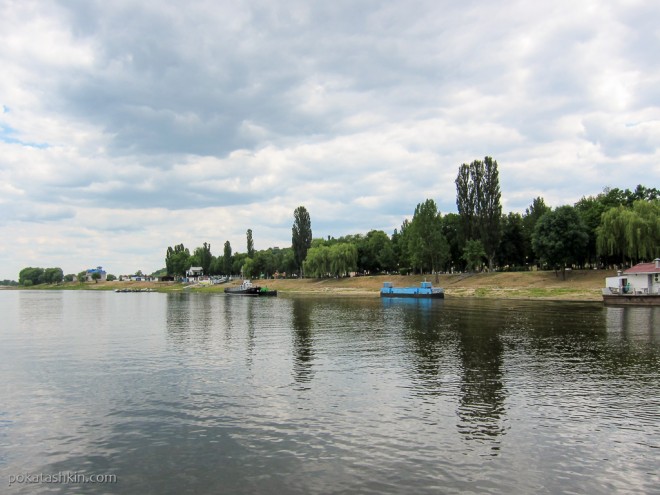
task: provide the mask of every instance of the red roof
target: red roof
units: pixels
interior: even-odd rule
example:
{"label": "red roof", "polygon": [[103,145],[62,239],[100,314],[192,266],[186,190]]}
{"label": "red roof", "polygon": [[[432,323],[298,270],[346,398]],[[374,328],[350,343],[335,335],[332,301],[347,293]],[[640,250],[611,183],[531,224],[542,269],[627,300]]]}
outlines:
{"label": "red roof", "polygon": [[657,268],[655,262],[651,262],[649,263],[640,263],[624,271],[624,274],[633,274],[660,273],[660,268]]}

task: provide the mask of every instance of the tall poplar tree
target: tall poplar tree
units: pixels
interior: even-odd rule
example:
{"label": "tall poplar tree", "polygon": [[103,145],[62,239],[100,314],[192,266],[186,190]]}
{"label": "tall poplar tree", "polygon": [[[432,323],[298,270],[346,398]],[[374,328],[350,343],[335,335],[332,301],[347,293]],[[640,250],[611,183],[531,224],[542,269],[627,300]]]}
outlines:
{"label": "tall poplar tree", "polygon": [[205,242],[204,242],[202,247],[199,247],[195,249],[194,255],[202,268],[204,274],[209,276],[212,259],[211,245]]}
{"label": "tall poplar tree", "polygon": [[464,241],[471,240],[480,240],[486,252],[489,263],[489,268],[492,270],[496,252],[500,241],[501,233],[501,217],[502,213],[498,166],[497,162],[487,155],[483,161],[476,160],[469,164],[461,164],[455,183],[457,190],[457,207],[462,220],[463,231],[465,236]]}
{"label": "tall poplar tree", "polygon": [[252,231],[251,229],[248,229],[246,233],[247,241],[247,253],[248,257],[254,259],[255,252]]}
{"label": "tall poplar tree", "polygon": [[228,276],[232,274],[232,266],[233,262],[232,255],[232,249],[229,241],[227,240],[224,245],[223,266],[224,274]]}
{"label": "tall poplar tree", "polygon": [[474,186],[471,176],[471,165],[463,163],[459,168],[459,171],[455,182],[457,190],[456,203],[461,220],[463,236],[463,243],[473,238],[476,212],[476,204]]}
{"label": "tall poplar tree", "polygon": [[501,194],[499,183],[499,175],[497,162],[488,156],[484,158],[483,173],[478,199],[478,214],[481,240],[487,255],[489,262],[489,270],[493,269],[494,261],[501,236],[501,219],[502,215]]}
{"label": "tall poplar tree", "polygon": [[299,270],[301,277],[303,276],[303,263],[306,259],[307,253],[312,243],[312,232],[310,215],[304,206],[299,206],[294,212],[294,223],[292,229],[292,246],[294,253],[294,258],[296,266]]}

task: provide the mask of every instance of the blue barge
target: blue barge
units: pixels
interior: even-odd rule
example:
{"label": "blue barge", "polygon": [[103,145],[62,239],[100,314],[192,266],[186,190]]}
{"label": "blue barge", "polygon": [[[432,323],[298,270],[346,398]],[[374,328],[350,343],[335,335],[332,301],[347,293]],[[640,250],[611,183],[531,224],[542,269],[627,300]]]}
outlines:
{"label": "blue barge", "polygon": [[385,282],[380,291],[380,297],[409,298],[431,298],[444,299],[444,288],[433,288],[431,282],[422,282],[419,287],[411,287],[397,288],[393,287],[391,282]]}

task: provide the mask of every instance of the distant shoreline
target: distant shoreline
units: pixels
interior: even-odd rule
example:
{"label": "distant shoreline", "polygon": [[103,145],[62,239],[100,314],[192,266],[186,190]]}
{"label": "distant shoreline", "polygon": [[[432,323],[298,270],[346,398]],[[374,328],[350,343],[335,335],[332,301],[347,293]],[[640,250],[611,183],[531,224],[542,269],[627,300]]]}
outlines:
{"label": "distant shoreline", "polygon": [[[377,297],[384,281],[392,282],[395,287],[418,286],[421,281],[428,280],[435,286],[443,287],[447,298],[463,298],[467,297],[497,299],[541,300],[566,301],[602,301],[602,289],[606,277],[615,275],[614,270],[574,270],[566,272],[566,280],[562,279],[561,272],[557,276],[551,271],[508,272],[438,275],[437,280],[435,275],[412,275],[408,276],[394,275],[382,275],[332,279],[279,279],[259,280],[258,284],[277,290],[284,295],[307,294],[329,296],[344,296],[355,295]],[[237,279],[233,283],[207,286],[201,286],[171,282],[122,282],[118,281],[106,282],[66,283],[55,285],[43,285],[26,288],[5,286],[1,289],[14,290],[112,290],[124,288],[145,289],[152,289],[159,292],[225,292],[223,288],[240,283]]]}

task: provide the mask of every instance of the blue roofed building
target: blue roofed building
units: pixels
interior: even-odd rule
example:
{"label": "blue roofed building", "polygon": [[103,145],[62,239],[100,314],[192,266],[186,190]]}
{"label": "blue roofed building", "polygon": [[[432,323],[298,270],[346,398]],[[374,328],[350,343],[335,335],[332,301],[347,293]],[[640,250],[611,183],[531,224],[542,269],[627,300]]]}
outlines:
{"label": "blue roofed building", "polygon": [[100,277],[98,280],[102,281],[106,281],[107,276],[106,272],[103,270],[101,266],[97,266],[99,267],[88,269],[86,271],[86,280],[89,281],[93,281],[94,279],[94,273],[98,273]]}

